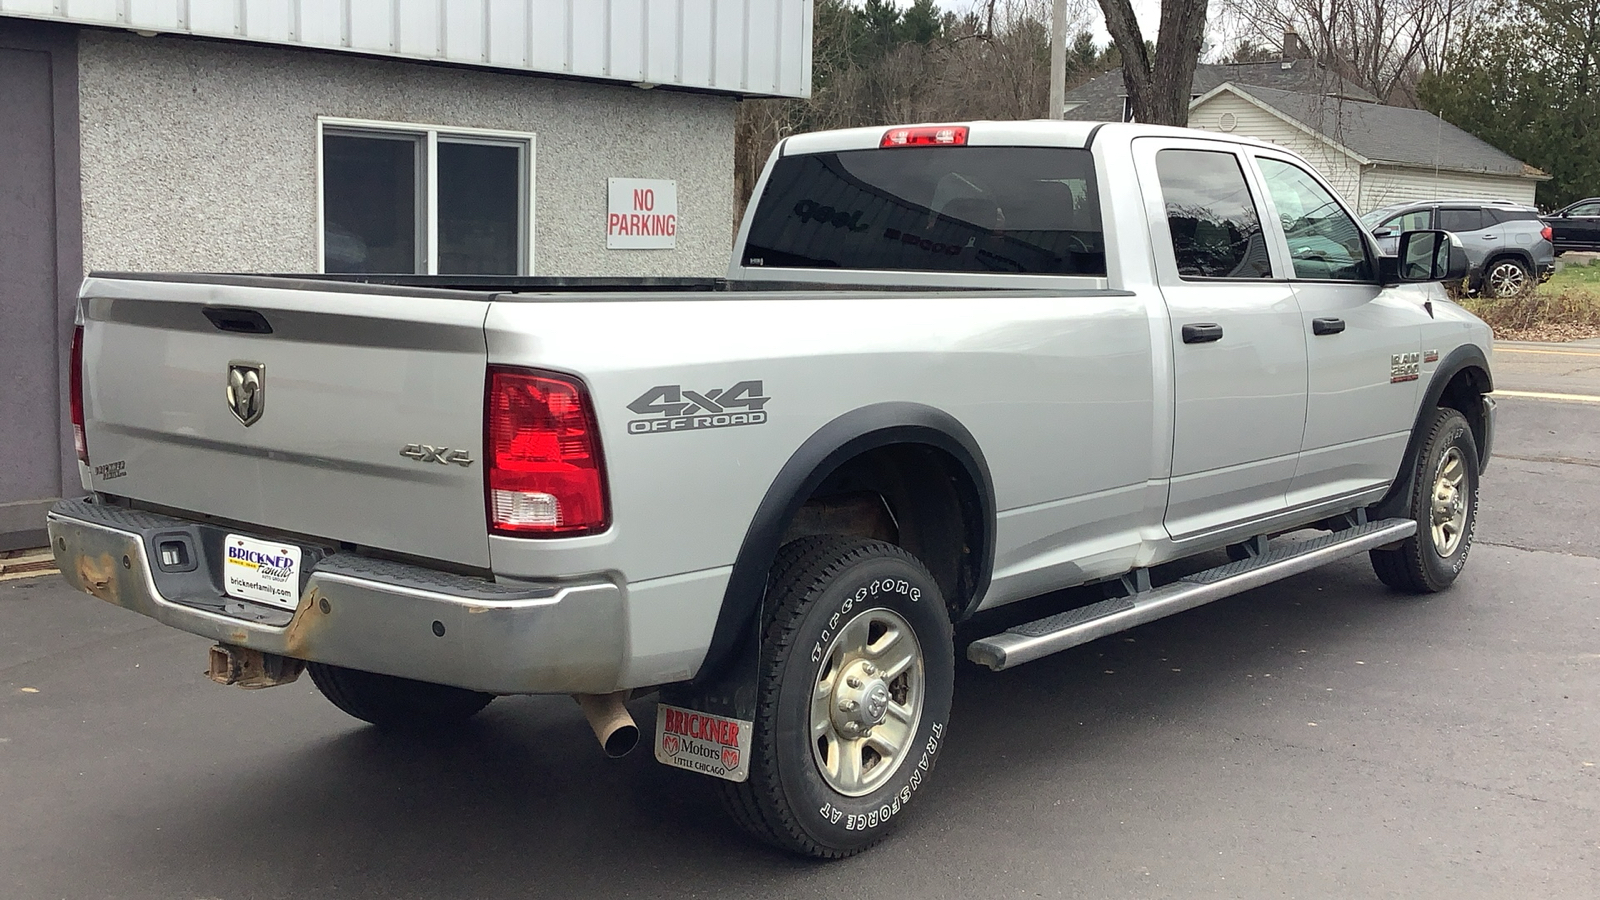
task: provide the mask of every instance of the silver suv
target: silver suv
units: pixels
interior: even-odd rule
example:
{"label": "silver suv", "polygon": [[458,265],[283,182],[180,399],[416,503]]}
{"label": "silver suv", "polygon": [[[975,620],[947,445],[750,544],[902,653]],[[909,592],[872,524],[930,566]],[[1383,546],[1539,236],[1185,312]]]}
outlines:
{"label": "silver suv", "polygon": [[1384,254],[1395,254],[1401,232],[1436,228],[1458,235],[1467,252],[1469,261],[1468,289],[1496,298],[1516,297],[1550,276],[1554,269],[1554,249],[1551,230],[1533,207],[1501,201],[1463,199],[1420,201],[1383,207],[1364,214],[1361,220],[1372,232]]}

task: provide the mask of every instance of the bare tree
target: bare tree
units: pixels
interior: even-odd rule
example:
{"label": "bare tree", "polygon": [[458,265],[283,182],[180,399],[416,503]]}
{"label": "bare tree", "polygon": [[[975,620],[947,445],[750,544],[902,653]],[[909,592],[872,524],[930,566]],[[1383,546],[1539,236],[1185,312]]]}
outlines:
{"label": "bare tree", "polygon": [[1134,118],[1143,123],[1179,126],[1187,125],[1192,84],[1205,30],[1208,0],[1162,0],[1157,38],[1152,53],[1143,36],[1130,0],[1098,0],[1108,31],[1121,55],[1124,80]]}
{"label": "bare tree", "polygon": [[[1050,81],[1049,21],[1052,0],[980,0],[961,14],[947,13],[940,26],[939,36],[924,43],[905,39],[884,48],[862,32],[864,18],[853,13],[867,7],[840,0],[818,0],[814,18],[814,82],[810,99],[742,101],[738,114],[735,149],[737,202],[742,209],[774,145],[785,136],[801,131],[858,126],[982,119],[1028,119],[1046,116]],[[1069,6],[1068,31],[1078,36],[1069,49],[1069,88],[1105,71],[1111,64],[1087,31],[1092,24],[1090,0],[1074,0]]]}
{"label": "bare tree", "polygon": [[1275,46],[1288,29],[1297,32],[1314,58],[1373,93],[1383,102],[1409,103],[1419,73],[1439,68],[1453,32],[1458,32],[1482,4],[1482,0],[1219,0],[1223,14],[1241,44]]}

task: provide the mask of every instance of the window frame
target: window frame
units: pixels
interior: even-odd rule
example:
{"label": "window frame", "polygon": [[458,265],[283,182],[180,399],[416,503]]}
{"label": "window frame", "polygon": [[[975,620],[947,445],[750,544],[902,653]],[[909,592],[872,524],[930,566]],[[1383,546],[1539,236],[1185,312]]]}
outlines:
{"label": "window frame", "polygon": [[1142,191],[1146,232],[1155,263],[1154,274],[1159,285],[1191,287],[1208,285],[1285,283],[1289,264],[1280,231],[1270,231],[1264,218],[1261,223],[1263,240],[1271,268],[1270,277],[1188,276],[1180,274],[1168,220],[1156,156],[1164,150],[1186,150],[1221,153],[1233,156],[1240,169],[1259,216],[1266,216],[1270,209],[1263,201],[1265,186],[1244,145],[1224,135],[1201,132],[1192,137],[1138,136],[1132,142],[1135,168]]}
{"label": "window frame", "polygon": [[[1379,260],[1383,256],[1370,232],[1339,192],[1335,190],[1309,162],[1299,158],[1273,152],[1265,148],[1251,147],[1248,154],[1251,174],[1258,182],[1266,205],[1270,211],[1267,224],[1273,236],[1272,243],[1276,244],[1286,263],[1285,276],[1290,281],[1322,284],[1381,285]],[[1337,206],[1352,222],[1360,238],[1371,274],[1369,280],[1302,278],[1295,271],[1287,236],[1284,231],[1281,215],[1272,196],[1266,173],[1260,166],[1260,160],[1270,160],[1299,169],[1326,191]]]}
{"label": "window frame", "polygon": [[339,135],[419,139],[419,153],[417,202],[419,258],[426,262],[419,274],[438,275],[439,244],[438,201],[438,146],[440,141],[517,147],[521,153],[518,192],[519,224],[525,231],[519,243],[518,278],[535,274],[535,188],[537,138],[535,133],[504,130],[325,116],[316,118],[316,235],[317,273],[326,273],[326,214],[324,145],[327,134]]}

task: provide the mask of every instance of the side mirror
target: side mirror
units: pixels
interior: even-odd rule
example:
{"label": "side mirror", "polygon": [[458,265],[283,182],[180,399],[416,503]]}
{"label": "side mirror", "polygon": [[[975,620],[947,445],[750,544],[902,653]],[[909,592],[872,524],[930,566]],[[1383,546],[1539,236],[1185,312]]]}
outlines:
{"label": "side mirror", "polygon": [[1458,239],[1447,232],[1435,230],[1407,231],[1400,236],[1396,256],[1384,259],[1384,283],[1419,283],[1460,280],[1466,276],[1468,269],[1467,256]]}
{"label": "side mirror", "polygon": [[1374,231],[1372,236],[1379,238],[1387,238],[1392,237],[1397,233],[1393,228],[1385,227]]}

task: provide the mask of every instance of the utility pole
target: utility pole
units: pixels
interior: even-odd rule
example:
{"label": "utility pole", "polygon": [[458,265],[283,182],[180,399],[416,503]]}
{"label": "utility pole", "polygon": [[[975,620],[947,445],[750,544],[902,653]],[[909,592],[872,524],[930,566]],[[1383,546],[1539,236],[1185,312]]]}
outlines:
{"label": "utility pole", "polygon": [[1053,119],[1064,119],[1066,63],[1066,38],[1067,0],[1054,0],[1051,22],[1051,65],[1050,74],[1051,82],[1047,117]]}

